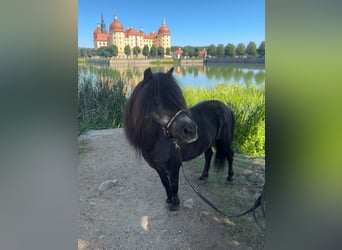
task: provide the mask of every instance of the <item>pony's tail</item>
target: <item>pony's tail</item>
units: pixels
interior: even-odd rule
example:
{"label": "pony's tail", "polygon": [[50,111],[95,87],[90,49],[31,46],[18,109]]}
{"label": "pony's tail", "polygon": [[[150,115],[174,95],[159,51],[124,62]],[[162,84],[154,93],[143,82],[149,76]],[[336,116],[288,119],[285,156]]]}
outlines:
{"label": "pony's tail", "polygon": [[235,123],[236,123],[234,114],[232,111],[231,113],[232,122],[231,127],[231,141],[233,142],[235,127]]}
{"label": "pony's tail", "polygon": [[[235,117],[233,112],[231,112],[232,123],[231,126],[231,147],[232,147],[233,147],[234,134],[235,130],[236,122]],[[232,148],[231,149],[232,156],[233,158],[234,154],[233,148]]]}
{"label": "pony's tail", "polygon": [[225,131],[225,136],[224,134],[223,138],[227,138],[229,140],[223,139],[225,140],[220,139],[216,140],[216,148],[215,159],[214,163],[216,167],[220,168],[224,167],[225,163],[227,159],[227,153],[226,151],[227,143],[230,148],[232,156],[234,155],[234,152],[231,147],[232,147],[233,137],[234,139],[235,122],[235,118],[233,112],[230,112],[231,116],[231,122],[230,131],[228,130]]}

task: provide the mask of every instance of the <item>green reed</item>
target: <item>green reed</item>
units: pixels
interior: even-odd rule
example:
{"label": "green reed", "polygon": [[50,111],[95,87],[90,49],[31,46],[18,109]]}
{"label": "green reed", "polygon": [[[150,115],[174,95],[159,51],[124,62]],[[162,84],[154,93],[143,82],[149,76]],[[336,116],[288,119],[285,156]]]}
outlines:
{"label": "green reed", "polygon": [[232,110],[235,116],[236,124],[234,136],[234,143],[233,147],[236,152],[254,156],[260,156],[265,155],[265,87],[259,88],[253,85],[246,86],[238,85],[229,85],[219,84],[211,88],[199,87],[185,87],[183,91],[184,96],[189,107],[190,107],[201,101],[214,99],[219,100],[227,104]]}
{"label": "green reed", "polygon": [[116,128],[122,126],[123,114],[124,107],[126,103],[126,98],[124,94],[124,89],[125,85],[121,79],[116,73],[116,72],[110,69],[102,68],[94,69],[96,68],[80,68],[78,78],[78,133],[80,134],[91,129],[95,129]]}

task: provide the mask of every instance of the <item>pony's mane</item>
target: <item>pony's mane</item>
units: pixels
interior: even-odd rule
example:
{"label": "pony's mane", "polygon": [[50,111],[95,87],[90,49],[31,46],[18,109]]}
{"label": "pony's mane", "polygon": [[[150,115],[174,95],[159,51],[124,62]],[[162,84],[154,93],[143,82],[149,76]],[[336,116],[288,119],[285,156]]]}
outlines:
{"label": "pony's mane", "polygon": [[[153,123],[152,125],[151,113],[155,106],[155,102],[158,101],[163,102],[163,105],[174,109],[187,109],[185,101],[180,88],[178,84],[171,74],[172,74],[173,68],[167,73],[158,73],[152,74],[150,70],[146,69],[144,78],[134,89],[127,103],[124,115],[124,127],[126,136],[129,142],[137,151],[141,151],[142,144],[144,139],[146,140],[145,129],[147,128],[152,129]],[[150,77],[146,77],[146,70],[150,71]]]}

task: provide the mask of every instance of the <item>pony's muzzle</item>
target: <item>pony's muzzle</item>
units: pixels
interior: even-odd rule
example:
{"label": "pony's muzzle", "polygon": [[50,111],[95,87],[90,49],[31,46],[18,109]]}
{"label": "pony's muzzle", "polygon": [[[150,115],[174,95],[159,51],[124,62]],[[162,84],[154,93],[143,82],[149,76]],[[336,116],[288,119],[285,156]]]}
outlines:
{"label": "pony's muzzle", "polygon": [[197,125],[196,123],[192,121],[192,122],[186,125],[183,129],[182,133],[184,140],[186,143],[190,143],[196,141],[198,138]]}

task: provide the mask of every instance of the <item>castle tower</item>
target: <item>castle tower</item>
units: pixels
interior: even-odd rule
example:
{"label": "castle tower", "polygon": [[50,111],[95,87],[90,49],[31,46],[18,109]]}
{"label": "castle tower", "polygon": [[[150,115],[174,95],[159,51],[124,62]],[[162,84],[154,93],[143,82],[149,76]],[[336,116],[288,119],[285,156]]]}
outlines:
{"label": "castle tower", "polygon": [[110,26],[109,37],[109,44],[112,44],[117,46],[119,55],[124,55],[125,39],[125,34],[123,25],[118,21],[118,18],[116,14],[114,16],[114,20],[111,24]]}
{"label": "castle tower", "polygon": [[164,48],[164,52],[166,52],[166,49],[169,48],[171,49],[171,43],[170,38],[171,36],[169,28],[166,26],[165,17],[162,22],[162,26],[159,28],[158,33],[158,37],[157,46],[160,46]]}
{"label": "castle tower", "polygon": [[107,33],[106,28],[105,21],[104,23],[103,13],[100,15],[102,15],[101,26],[101,33],[104,33],[102,34]]}

